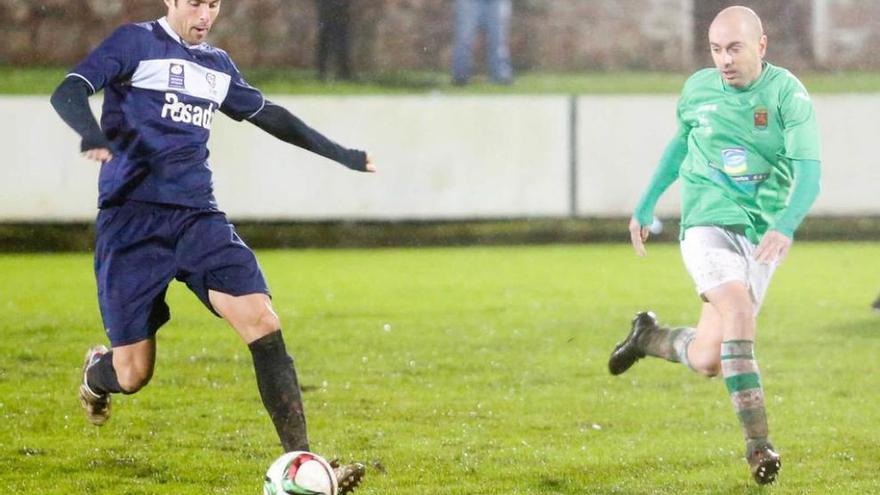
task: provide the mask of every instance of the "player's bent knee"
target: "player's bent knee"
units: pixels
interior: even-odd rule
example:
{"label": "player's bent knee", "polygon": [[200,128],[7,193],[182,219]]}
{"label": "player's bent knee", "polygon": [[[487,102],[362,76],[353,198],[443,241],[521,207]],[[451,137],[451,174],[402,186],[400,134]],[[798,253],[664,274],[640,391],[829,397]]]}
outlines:
{"label": "player's bent knee", "polygon": [[274,312],[269,304],[263,304],[258,307],[250,306],[241,310],[235,318],[226,318],[229,322],[246,342],[249,343],[272,333],[280,329],[281,325],[278,317]]}
{"label": "player's bent knee", "polygon": [[116,370],[117,378],[120,387],[125,394],[132,394],[137,392],[146,386],[152,378],[152,369],[141,369],[133,367],[129,367]]}
{"label": "player's bent knee", "polygon": [[690,356],[690,365],[693,370],[702,375],[708,377],[713,377],[718,375],[721,370],[720,356],[716,355],[698,355],[696,356]]}
{"label": "player's bent knee", "polygon": [[281,328],[280,320],[268,301],[262,302],[258,306],[250,308],[247,323],[250,328],[250,332],[261,336],[271,333]]}
{"label": "player's bent knee", "polygon": [[731,309],[722,317],[728,319],[740,325],[753,323],[755,319],[753,306],[750,304],[743,304]]}
{"label": "player's bent knee", "polygon": [[281,323],[279,318],[275,312],[270,308],[266,308],[259,316],[256,326],[259,333],[267,334],[272,332],[281,328]]}
{"label": "player's bent knee", "polygon": [[719,375],[721,370],[720,369],[720,364],[711,364],[693,368],[699,373],[707,378],[711,378]]}

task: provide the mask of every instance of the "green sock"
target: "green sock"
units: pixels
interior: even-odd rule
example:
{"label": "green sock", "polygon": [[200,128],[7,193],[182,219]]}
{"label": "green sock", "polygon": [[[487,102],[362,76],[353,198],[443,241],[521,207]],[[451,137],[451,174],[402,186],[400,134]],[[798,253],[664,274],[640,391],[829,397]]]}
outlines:
{"label": "green sock", "polygon": [[768,443],[768,426],[764,402],[764,395],[761,383],[760,374],[754,354],[754,342],[749,340],[730,340],[722,343],[721,350],[722,373],[749,448],[754,448]]}
{"label": "green sock", "polygon": [[686,327],[672,329],[659,327],[645,335],[644,339],[639,343],[643,351],[648,355],[662,358],[674,362],[679,362],[689,366],[687,358],[687,348],[695,337],[695,329]]}

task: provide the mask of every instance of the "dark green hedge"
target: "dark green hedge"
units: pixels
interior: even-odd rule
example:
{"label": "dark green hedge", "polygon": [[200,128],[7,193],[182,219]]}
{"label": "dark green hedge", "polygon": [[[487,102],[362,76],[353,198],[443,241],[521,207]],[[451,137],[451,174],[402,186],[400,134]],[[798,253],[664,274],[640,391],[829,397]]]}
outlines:
{"label": "dark green hedge", "polygon": [[[582,219],[522,219],[478,221],[402,222],[236,222],[237,229],[249,245],[255,248],[334,248],[412,246],[490,245],[602,242],[628,242],[626,219],[617,218],[586,218]],[[90,251],[95,237],[92,223],[0,223],[0,252],[33,252]],[[814,217],[806,220],[798,232],[797,240],[845,240],[880,241],[880,217]],[[678,228],[677,220],[667,220],[664,233],[654,239],[667,242],[676,240]]]}

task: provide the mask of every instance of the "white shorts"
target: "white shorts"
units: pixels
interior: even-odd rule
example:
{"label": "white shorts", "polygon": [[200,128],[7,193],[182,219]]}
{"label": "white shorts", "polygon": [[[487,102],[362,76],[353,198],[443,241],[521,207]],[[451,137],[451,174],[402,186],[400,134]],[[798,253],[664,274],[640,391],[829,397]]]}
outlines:
{"label": "white shorts", "polygon": [[709,290],[731,281],[742,281],[749,289],[757,314],[763,301],[777,263],[758,263],[753,257],[756,246],[745,236],[717,226],[697,226],[686,229],[680,245],[683,261],[696,286],[697,291],[701,297]]}

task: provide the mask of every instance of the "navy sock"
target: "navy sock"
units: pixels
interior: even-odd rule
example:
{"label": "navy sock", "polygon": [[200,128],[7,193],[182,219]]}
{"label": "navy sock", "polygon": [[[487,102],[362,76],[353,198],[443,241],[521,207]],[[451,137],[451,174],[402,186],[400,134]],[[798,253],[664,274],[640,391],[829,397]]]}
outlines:
{"label": "navy sock", "polygon": [[248,346],[252,354],[257,382],[262,401],[273,422],[285,452],[296,451],[310,451],[305,418],[300,389],[292,357],[287,354],[281,331],[281,329],[251,342]]}
{"label": "navy sock", "polygon": [[118,382],[117,376],[112,364],[113,352],[111,351],[102,356],[99,361],[90,367],[86,373],[88,386],[95,394],[118,393],[123,392]]}

